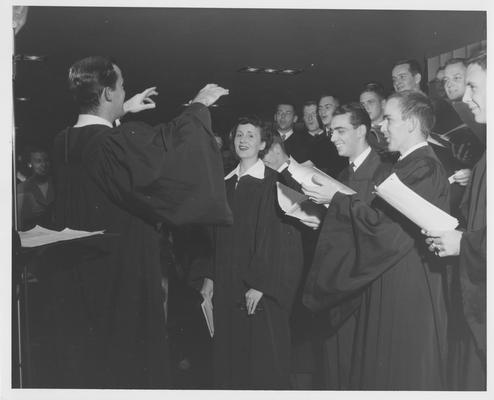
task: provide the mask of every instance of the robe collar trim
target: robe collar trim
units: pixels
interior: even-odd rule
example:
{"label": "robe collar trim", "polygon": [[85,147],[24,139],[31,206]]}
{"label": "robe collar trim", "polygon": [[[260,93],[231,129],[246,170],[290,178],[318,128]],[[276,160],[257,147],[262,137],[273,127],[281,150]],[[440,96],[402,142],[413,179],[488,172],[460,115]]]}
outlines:
{"label": "robe collar trim", "polygon": [[416,150],[422,147],[428,146],[428,142],[427,141],[423,141],[409,148],[408,150],[401,154],[398,160],[399,161],[403,160],[404,158]]}
{"label": "robe collar trim", "polygon": [[79,114],[78,119],[75,125],[74,124],[74,128],[85,127],[83,126],[94,125],[104,125],[109,127],[113,127],[111,122],[110,122],[103,118],[96,115],[90,114]]}
{"label": "robe collar trim", "polygon": [[355,172],[366,159],[370,153],[371,151],[371,147],[369,146],[358,156],[357,156],[353,162],[353,169]]}
{"label": "robe collar trim", "polygon": [[260,179],[264,179],[265,173],[265,166],[261,159],[258,159],[257,162],[241,175],[240,174],[240,165],[237,165],[237,167],[227,175],[225,176],[225,180],[229,179],[235,175],[237,175],[238,179],[239,179],[244,176],[249,175],[255,178]]}

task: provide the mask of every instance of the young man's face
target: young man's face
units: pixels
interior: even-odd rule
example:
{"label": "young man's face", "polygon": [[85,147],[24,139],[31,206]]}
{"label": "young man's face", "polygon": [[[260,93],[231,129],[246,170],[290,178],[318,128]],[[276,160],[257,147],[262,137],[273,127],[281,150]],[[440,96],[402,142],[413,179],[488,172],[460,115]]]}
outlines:
{"label": "young man's face", "polygon": [[400,92],[406,90],[420,90],[420,74],[413,75],[408,64],[399,64],[393,68],[392,72],[392,76],[393,86],[396,92]]}
{"label": "young man's face", "polygon": [[372,122],[378,121],[382,118],[383,112],[384,100],[379,97],[375,92],[363,92],[360,96],[360,102],[367,112]]}
{"label": "young man's face", "polygon": [[33,152],[30,156],[30,165],[32,169],[34,175],[42,177],[47,176],[49,168],[49,164],[48,155],[44,152]]}
{"label": "young man's face", "polygon": [[344,114],[333,116],[331,123],[331,141],[334,143],[339,155],[350,158],[353,161],[359,154],[361,140],[358,134],[358,128],[353,127],[350,120],[351,115],[347,113]]}
{"label": "young man's face", "polygon": [[334,97],[330,96],[325,96],[320,99],[318,107],[318,112],[324,126],[326,127],[330,127],[331,120],[334,112],[337,106],[337,103]]}
{"label": "young man's face", "polygon": [[465,83],[466,72],[466,68],[461,62],[445,66],[444,74],[444,88],[447,95],[450,100],[461,100],[464,94],[466,86]]}
{"label": "young man's face", "polygon": [[292,105],[286,104],[281,104],[277,106],[277,110],[274,116],[274,119],[276,123],[277,127],[280,131],[284,132],[288,131],[292,129],[294,124],[297,120],[297,115],[296,117],[295,111]]}
{"label": "young man's face", "polygon": [[384,120],[382,124],[382,130],[388,142],[388,151],[398,151],[402,153],[408,149],[407,142],[408,142],[410,133],[406,122],[402,118],[402,114],[399,100],[393,97],[386,102],[384,110]]}
{"label": "young man's face", "polygon": [[307,105],[309,106],[304,106],[303,111],[303,117],[304,123],[308,131],[315,131],[320,128],[319,123],[317,117],[317,106],[315,105]]}
{"label": "young man's face", "polygon": [[474,116],[475,121],[479,123],[486,123],[487,114],[486,103],[486,71],[482,69],[480,65],[476,64],[472,64],[468,66],[466,74],[466,88],[463,100],[469,107]]}

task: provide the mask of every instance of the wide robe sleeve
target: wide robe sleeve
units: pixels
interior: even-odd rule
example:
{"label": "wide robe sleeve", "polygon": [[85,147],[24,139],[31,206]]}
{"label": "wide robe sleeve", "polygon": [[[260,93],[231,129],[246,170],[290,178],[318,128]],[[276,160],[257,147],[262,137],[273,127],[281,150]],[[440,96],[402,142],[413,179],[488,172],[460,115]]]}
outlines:
{"label": "wide robe sleeve", "polygon": [[97,152],[87,155],[92,176],[103,190],[116,202],[130,211],[151,222],[164,222],[174,225],[182,225],[190,223],[207,223],[228,224],[232,223],[232,215],[226,201],[221,156],[213,138],[209,110],[204,106],[195,102],[179,116],[169,123],[162,124],[152,127],[142,123],[134,122],[125,123],[104,137],[100,146],[96,146]]}
{"label": "wide robe sleeve", "polygon": [[[404,258],[416,245],[415,237],[420,236],[419,228],[379,198],[375,198],[370,204],[362,200],[358,194],[349,196],[337,192],[331,203],[322,226],[312,266],[305,286],[303,298],[304,304],[314,311],[333,306],[373,281]],[[443,209],[447,210],[448,192],[446,176],[438,161],[430,158],[415,159],[413,166],[406,165],[400,169],[398,165],[395,170],[400,180],[421,196]]]}
{"label": "wide robe sleeve", "polygon": [[263,194],[263,198],[260,203],[256,229],[255,250],[248,267],[244,273],[243,280],[248,287],[253,288],[274,299],[281,305],[288,308],[292,302],[302,273],[303,263],[302,243],[299,230],[286,217],[282,216],[281,211],[277,205],[275,179],[267,184]]}

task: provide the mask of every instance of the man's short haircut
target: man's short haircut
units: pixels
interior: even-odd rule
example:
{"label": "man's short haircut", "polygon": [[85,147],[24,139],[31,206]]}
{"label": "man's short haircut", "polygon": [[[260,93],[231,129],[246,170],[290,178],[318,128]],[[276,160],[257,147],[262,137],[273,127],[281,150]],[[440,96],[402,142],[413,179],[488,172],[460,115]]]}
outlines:
{"label": "man's short haircut", "polygon": [[316,107],[318,106],[318,102],[315,100],[308,100],[303,103],[302,110],[306,107],[312,106],[316,106]]}
{"label": "man's short haircut", "polygon": [[81,112],[93,111],[99,106],[100,97],[105,87],[115,88],[116,83],[118,76],[114,67],[115,63],[111,58],[100,56],[91,56],[78,61],[71,66],[69,70],[69,88]]}
{"label": "man's short haircut", "polygon": [[411,59],[403,59],[405,60],[400,60],[394,63],[392,69],[399,65],[407,64],[409,65],[409,69],[412,75],[414,76],[417,74],[421,74],[422,76],[422,69],[419,62],[417,60]]}
{"label": "man's short haircut", "polygon": [[487,69],[487,51],[483,50],[479,52],[470,57],[466,62],[467,66],[474,64],[475,64],[479,65],[485,72]]}
{"label": "man's short haircut", "polygon": [[336,104],[336,106],[338,106],[340,105],[340,101],[338,97],[333,94],[331,94],[328,92],[323,92],[319,97],[319,103],[321,99],[325,97],[332,97],[334,100]]}
{"label": "man's short haircut", "polygon": [[338,115],[350,114],[350,122],[353,127],[356,128],[363,124],[366,128],[367,133],[371,128],[371,121],[369,115],[365,109],[360,103],[356,102],[351,102],[337,107],[333,115],[333,118]]}
{"label": "man's short haircut", "polygon": [[404,120],[414,117],[418,119],[420,123],[420,129],[423,135],[427,138],[431,132],[435,122],[435,117],[432,103],[428,96],[421,92],[410,90],[406,90],[401,92],[396,92],[390,95],[387,100],[394,99],[398,99],[402,118]]}
{"label": "man's short haircut", "polygon": [[367,92],[371,92],[376,94],[381,100],[386,99],[386,93],[384,88],[383,85],[378,82],[376,82],[372,81],[365,84],[360,92],[360,95]]}
{"label": "man's short haircut", "polygon": [[466,67],[467,66],[466,61],[466,59],[462,58],[452,58],[448,60],[447,60],[444,65],[444,68],[450,65],[458,64],[458,63],[462,64]]}
{"label": "man's short haircut", "polygon": [[296,106],[294,102],[289,100],[285,100],[287,101],[281,101],[277,103],[276,103],[275,107],[275,111],[277,110],[280,105],[288,105],[292,107],[295,115],[296,113]]}
{"label": "man's short haircut", "polygon": [[273,140],[273,133],[271,127],[263,121],[258,117],[254,115],[248,115],[239,117],[236,123],[230,131],[228,136],[230,149],[235,156],[236,154],[234,143],[235,134],[237,129],[239,125],[243,125],[250,124],[260,129],[261,142],[265,142],[265,146],[264,150],[259,151],[258,157],[262,159],[267,152],[268,152]]}

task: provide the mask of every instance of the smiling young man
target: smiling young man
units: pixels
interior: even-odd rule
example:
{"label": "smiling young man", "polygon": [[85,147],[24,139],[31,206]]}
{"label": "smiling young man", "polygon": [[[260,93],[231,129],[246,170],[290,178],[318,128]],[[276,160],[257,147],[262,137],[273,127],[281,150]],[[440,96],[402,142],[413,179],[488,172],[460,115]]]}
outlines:
{"label": "smiling young man", "polygon": [[[427,242],[430,251],[437,253],[439,257],[458,256],[464,316],[467,322],[473,345],[468,353],[470,370],[468,374],[464,374],[463,390],[485,390],[486,380],[486,272],[487,265],[486,254],[486,200],[486,156],[485,152],[473,169],[470,183],[466,190],[462,208],[466,221],[466,226],[461,230],[437,232],[428,232]],[[466,88],[463,99],[473,114],[476,122],[486,125],[487,117],[486,94],[487,62],[487,54],[483,52],[469,60],[466,75]]]}
{"label": "smiling young man", "polygon": [[[364,289],[363,299],[358,308],[350,371],[350,389],[399,390],[445,390],[446,320],[442,275],[436,269],[434,259],[428,255],[418,227],[378,198],[363,199],[360,193],[348,196],[338,192],[335,186],[327,184],[316,187],[303,185],[304,192],[317,203],[330,203],[324,224],[327,228],[321,235],[313,261],[314,285],[311,289],[312,296],[327,306],[335,305]],[[419,91],[405,91],[389,96],[385,106],[383,130],[389,143],[390,150],[400,152],[400,157],[391,169],[405,185],[441,209],[448,211],[448,182],[443,167],[426,141],[434,121],[432,106],[428,98]],[[373,183],[378,184],[390,175],[390,171],[376,171]],[[342,143],[340,149],[346,148]]]}
{"label": "smiling young man", "polygon": [[[347,390],[353,387],[350,382],[351,368],[355,330],[358,319],[357,311],[360,307],[362,290],[357,290],[347,298],[328,310],[324,311],[326,307],[325,298],[320,296],[325,291],[323,278],[325,269],[333,262],[330,251],[327,258],[319,258],[316,264],[309,273],[304,296],[304,302],[313,312],[322,311],[324,324],[331,326],[326,338],[321,344],[322,363],[320,368],[323,381],[324,389],[333,390]],[[392,166],[382,162],[380,156],[370,146],[366,139],[371,127],[371,120],[365,108],[360,103],[351,103],[340,106],[336,109],[331,121],[331,139],[341,157],[348,158],[349,164],[338,176],[338,180],[356,191],[362,201],[370,203],[374,196],[373,192],[377,172]],[[334,215],[329,211],[322,224],[317,245],[317,254],[321,254],[323,250],[331,247],[333,221]]]}

